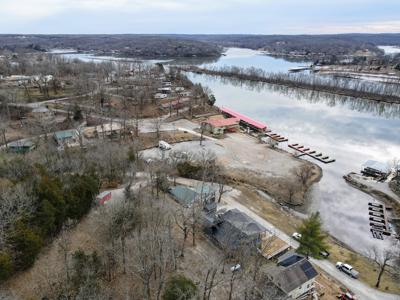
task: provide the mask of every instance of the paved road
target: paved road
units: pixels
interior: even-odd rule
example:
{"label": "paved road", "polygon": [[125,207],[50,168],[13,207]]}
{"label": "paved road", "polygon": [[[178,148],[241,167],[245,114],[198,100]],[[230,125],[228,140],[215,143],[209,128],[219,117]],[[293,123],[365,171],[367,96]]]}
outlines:
{"label": "paved road", "polygon": [[[355,293],[359,300],[400,300],[400,296],[381,292],[370,287],[358,280],[352,278],[340,271],[330,262],[326,260],[319,260],[311,258],[311,262],[319,267],[342,284]],[[236,201],[234,197],[227,197],[223,200],[226,202],[226,208],[236,208],[244,212],[276,235],[295,249],[299,247],[299,243],[267,221],[245,206]]]}

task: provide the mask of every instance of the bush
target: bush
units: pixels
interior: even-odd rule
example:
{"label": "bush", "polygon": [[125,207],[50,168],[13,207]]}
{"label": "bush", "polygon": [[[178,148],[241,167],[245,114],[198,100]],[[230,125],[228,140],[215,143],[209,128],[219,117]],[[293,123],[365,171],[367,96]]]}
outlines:
{"label": "bush", "polygon": [[189,161],[183,161],[185,162],[178,163],[177,168],[179,176],[189,178],[195,179],[198,178],[202,168],[200,166]]}
{"label": "bush", "polygon": [[15,228],[11,235],[12,246],[13,246],[17,255],[16,263],[18,268],[23,270],[28,268],[32,266],[43,244],[43,240],[37,232],[30,228],[22,221],[18,220],[16,223]]}
{"label": "bush", "polygon": [[11,256],[8,253],[0,252],[0,282],[6,280],[12,274],[13,270],[13,264]]}
{"label": "bush", "polygon": [[188,300],[192,299],[196,296],[197,292],[197,288],[195,284],[189,279],[182,275],[176,275],[168,280],[164,291],[163,300]]}
{"label": "bush", "polygon": [[58,232],[62,225],[65,220],[65,213],[66,207],[64,199],[63,190],[63,186],[61,182],[57,177],[53,177],[46,175],[42,175],[41,179],[35,189],[35,193],[37,197],[38,201],[38,207],[37,216],[35,216],[35,221],[38,225],[41,230],[43,235],[46,236],[50,234]]}
{"label": "bush", "polygon": [[95,197],[99,192],[99,180],[97,176],[89,174],[90,175],[74,175],[69,178],[69,184],[64,196],[66,202],[67,210],[67,217],[69,218],[78,220],[88,213]]}

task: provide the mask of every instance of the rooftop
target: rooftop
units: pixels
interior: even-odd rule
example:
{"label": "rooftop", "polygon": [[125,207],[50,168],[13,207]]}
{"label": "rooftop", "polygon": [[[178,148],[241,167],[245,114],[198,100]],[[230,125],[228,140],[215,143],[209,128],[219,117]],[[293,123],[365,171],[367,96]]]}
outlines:
{"label": "rooftop", "polygon": [[278,286],[281,290],[287,294],[298,288],[318,275],[318,273],[308,260],[303,257],[300,261],[286,267],[282,266],[272,266],[268,268],[268,272],[269,276],[272,280],[276,286]]}
{"label": "rooftop", "polygon": [[228,108],[222,107],[220,108],[221,112],[231,115],[233,117],[238,118],[242,121],[247,123],[253,126],[258,129],[263,130],[267,129],[267,125],[263,123],[256,121],[246,116]]}
{"label": "rooftop", "polygon": [[234,118],[218,119],[210,119],[205,122],[205,123],[209,124],[214,127],[222,127],[238,125],[240,121],[240,119],[238,118],[232,117]]}
{"label": "rooftop", "polygon": [[244,213],[235,208],[226,212],[221,216],[223,220],[224,221],[229,223],[237,229],[249,236],[251,235],[260,234],[267,231],[267,229]]}
{"label": "rooftop", "polygon": [[191,189],[187,187],[178,185],[178,186],[171,188],[169,191],[174,198],[183,206],[187,207],[191,206],[198,196],[198,193]]}
{"label": "rooftop", "polygon": [[70,138],[78,136],[78,134],[77,130],[73,129],[74,130],[69,130],[59,131],[54,133],[55,137],[57,140],[61,140]]}

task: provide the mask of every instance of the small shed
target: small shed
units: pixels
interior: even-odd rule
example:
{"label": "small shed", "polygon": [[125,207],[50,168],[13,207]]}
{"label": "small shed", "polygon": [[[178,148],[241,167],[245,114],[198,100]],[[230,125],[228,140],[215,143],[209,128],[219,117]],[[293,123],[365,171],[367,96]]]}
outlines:
{"label": "small shed", "polygon": [[106,202],[110,200],[112,195],[111,191],[105,191],[101,193],[96,197],[96,203],[100,205],[102,205]]}

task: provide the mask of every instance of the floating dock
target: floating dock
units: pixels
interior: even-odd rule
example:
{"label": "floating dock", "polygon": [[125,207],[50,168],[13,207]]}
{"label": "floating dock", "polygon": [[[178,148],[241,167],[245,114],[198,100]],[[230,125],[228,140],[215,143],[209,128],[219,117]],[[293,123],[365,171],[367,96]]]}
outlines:
{"label": "floating dock", "polygon": [[274,133],[270,130],[268,130],[265,132],[265,136],[266,136],[279,143],[286,142],[288,141],[288,138],[282,136],[278,134]]}
{"label": "floating dock", "polygon": [[326,164],[335,162],[336,160],[316,151],[312,150],[309,148],[299,144],[290,144],[292,145],[288,145],[288,147],[297,151],[301,153],[296,157],[300,157],[306,155],[319,161]]}
{"label": "floating dock", "polygon": [[388,227],[388,222],[385,205],[380,203],[370,203],[372,202],[368,203],[369,219],[370,230],[373,237],[377,239],[382,240],[384,239],[384,236],[390,236],[391,234]]}

